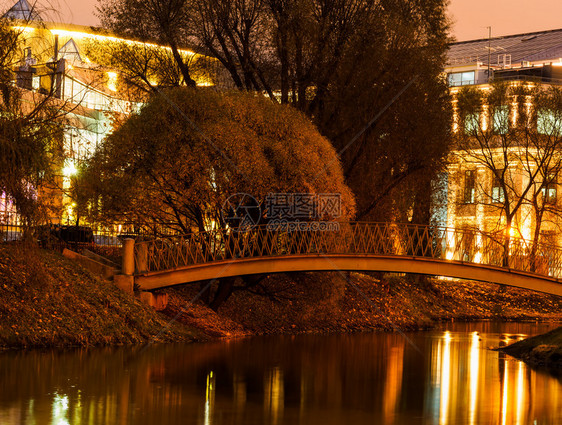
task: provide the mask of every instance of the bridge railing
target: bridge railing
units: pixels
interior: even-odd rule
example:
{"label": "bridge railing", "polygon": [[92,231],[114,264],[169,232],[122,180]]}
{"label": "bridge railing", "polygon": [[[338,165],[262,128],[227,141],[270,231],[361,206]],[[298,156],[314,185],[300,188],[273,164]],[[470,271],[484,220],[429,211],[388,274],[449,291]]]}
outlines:
{"label": "bridge railing", "polygon": [[261,226],[243,232],[222,229],[161,238],[135,244],[135,253],[137,273],[169,270],[184,266],[234,259],[292,255],[375,255],[420,257],[501,267],[553,277],[562,277],[562,250],[555,246],[544,244],[534,244],[523,239],[490,234],[482,232],[449,228],[408,224],[351,222],[353,223],[337,223],[328,230],[287,231],[286,229]]}

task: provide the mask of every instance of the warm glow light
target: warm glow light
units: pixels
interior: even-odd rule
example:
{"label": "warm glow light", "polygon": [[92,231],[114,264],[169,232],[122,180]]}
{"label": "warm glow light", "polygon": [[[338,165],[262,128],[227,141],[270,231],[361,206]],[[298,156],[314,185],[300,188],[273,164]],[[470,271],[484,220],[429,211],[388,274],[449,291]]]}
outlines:
{"label": "warm glow light", "polygon": [[24,33],[30,33],[34,31],[36,29],[32,27],[19,26],[18,26],[11,27],[17,31],[20,31]]}
{"label": "warm glow light", "polygon": [[450,332],[446,331],[444,335],[444,347],[442,357],[441,370],[440,375],[441,379],[440,386],[440,404],[439,425],[445,425],[448,421],[448,412],[450,395],[451,373],[451,354],[450,350],[451,336]]}
{"label": "warm glow light", "polygon": [[214,383],[215,379],[213,372],[212,371],[207,375],[206,390],[205,413],[205,417],[204,421],[205,425],[210,425],[212,422],[212,416],[214,404],[215,392],[214,393],[215,387]]}
{"label": "warm glow light", "polygon": [[64,395],[63,396],[56,394],[55,395],[52,406],[52,419],[51,423],[59,425],[69,425],[68,415],[69,401],[68,396]]}
{"label": "warm glow light", "polygon": [[111,91],[116,92],[117,90],[117,77],[118,77],[116,72],[107,72],[108,80],[107,86]]}
{"label": "warm glow light", "polygon": [[524,424],[523,417],[524,410],[525,404],[525,383],[524,366],[523,362],[519,362],[519,366],[517,378],[517,399],[515,403],[516,407],[516,421],[517,425]]}
{"label": "warm glow light", "polygon": [[508,364],[504,359],[504,373],[502,389],[502,400],[501,417],[502,419],[501,424],[504,425],[507,423],[507,406],[509,397],[508,396],[509,389],[508,380],[509,375],[508,374]]}
{"label": "warm glow light", "polygon": [[[57,35],[63,37],[67,37],[75,39],[84,38],[93,39],[98,41],[113,42],[123,42],[129,45],[134,46],[144,46],[160,48],[171,50],[168,46],[164,46],[153,43],[147,43],[139,41],[125,39],[117,37],[90,33],[78,31],[72,31],[61,29],[51,29],[50,31],[53,35]],[[183,49],[179,49],[180,53],[190,56],[194,56],[196,54],[189,50]]]}
{"label": "warm glow light", "polygon": [[512,226],[508,228],[508,232],[510,237],[515,237],[519,238],[521,237],[521,233],[519,229],[517,227],[513,226]]}
{"label": "warm glow light", "polygon": [[488,105],[483,105],[483,110],[481,116],[481,121],[482,131],[487,131],[488,127]]}
{"label": "warm glow light", "polygon": [[388,359],[386,370],[386,378],[383,404],[384,412],[384,417],[391,417],[395,415],[401,391],[403,373],[404,355],[404,343],[402,339],[401,345],[392,347],[390,356]]}
{"label": "warm glow light", "polygon": [[470,424],[476,424],[476,407],[478,392],[479,369],[480,365],[479,362],[480,358],[480,344],[478,332],[473,332],[472,334],[469,358],[470,358],[470,367],[469,371],[470,377],[470,395],[469,408]]}
{"label": "warm glow light", "polygon": [[282,370],[275,366],[268,375],[264,384],[264,405],[265,411],[270,413],[271,417],[270,423],[274,425],[278,423],[283,411],[284,403],[283,374]]}
{"label": "warm glow light", "polygon": [[73,161],[67,161],[67,162],[66,166],[62,169],[63,175],[65,177],[70,177],[76,174],[77,172],[77,170]]}

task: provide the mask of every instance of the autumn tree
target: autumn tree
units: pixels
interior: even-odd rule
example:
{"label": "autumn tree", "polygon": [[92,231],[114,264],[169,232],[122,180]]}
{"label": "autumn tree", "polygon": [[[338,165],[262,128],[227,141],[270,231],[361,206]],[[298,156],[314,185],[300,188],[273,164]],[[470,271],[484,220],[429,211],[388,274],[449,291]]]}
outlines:
{"label": "autumn tree", "polygon": [[193,87],[195,83],[191,76],[189,66],[180,50],[185,44],[191,22],[189,13],[190,3],[186,0],[128,0],[126,1],[102,4],[101,9],[103,23],[111,29],[123,35],[131,38],[154,42],[168,46],[180,78],[181,83]]}
{"label": "autumn tree", "polygon": [[8,199],[13,201],[23,224],[29,226],[38,221],[42,212],[40,205],[44,200],[37,196],[39,191],[54,183],[56,167],[61,164],[62,146],[62,118],[65,112],[59,103],[54,99],[53,92],[54,88],[41,94],[20,88],[15,82],[16,78],[15,69],[25,67],[22,57],[22,32],[8,19],[0,19],[0,193],[4,193]]}
{"label": "autumn tree", "polygon": [[[154,95],[138,114],[130,117],[107,139],[90,160],[84,180],[91,188],[87,209],[91,220],[134,224],[144,228],[156,227],[187,233],[194,229],[204,231],[217,226],[232,229],[233,225],[223,213],[225,203],[232,195],[247,194],[256,200],[255,204],[243,204],[250,207],[262,206],[260,218],[266,218],[265,200],[270,193],[338,194],[341,200],[341,220],[350,220],[354,213],[354,199],[344,180],[341,166],[334,149],[303,114],[290,107],[276,104],[261,96],[240,92],[217,93],[211,90],[198,90],[186,87],[168,90]],[[211,300],[209,286],[204,285],[203,298],[215,310],[235,291],[234,278],[221,279]],[[264,276],[241,277],[243,283],[238,289],[256,285]]]}
{"label": "autumn tree", "polygon": [[429,223],[430,189],[444,170],[450,127],[450,112],[447,87],[441,75],[446,55],[448,23],[445,12],[446,2],[442,0],[373,0],[152,0],[147,3],[121,0],[100,0],[99,16],[105,27],[127,35],[157,39],[171,21],[163,19],[153,6],[156,2],[184,27],[176,27],[173,34],[178,45],[195,46],[219,61],[235,86],[240,89],[265,93],[273,100],[291,104],[308,115],[340,153],[347,182],[356,194],[359,218],[377,220],[410,220],[420,223]]}
{"label": "autumn tree", "polygon": [[209,90],[177,88],[153,96],[137,115],[131,116],[111,135],[95,153],[89,164],[90,182],[94,182],[96,200],[90,203],[93,219],[124,223],[156,224],[187,233],[194,227],[202,231],[217,225],[226,226],[221,211],[224,203],[232,194],[248,193],[262,205],[269,193],[341,193],[344,218],[352,218],[354,211],[354,200],[348,187],[344,184],[341,166],[333,148],[306,117],[289,106],[280,106],[262,97],[238,92],[219,93]]}
{"label": "autumn tree", "polygon": [[[556,187],[562,168],[562,93],[559,88],[520,84],[516,85],[496,81],[488,91],[477,88],[464,88],[456,95],[457,101],[458,128],[455,134],[454,161],[461,164],[461,169],[471,173],[470,182],[465,175],[461,184],[465,193],[461,193],[461,204],[481,204],[486,212],[488,231],[494,232],[503,243],[507,255],[511,238],[525,236],[532,239],[535,249],[546,227],[552,229],[559,225],[562,211],[556,193]],[[523,228],[527,228],[527,234],[523,235]]]}

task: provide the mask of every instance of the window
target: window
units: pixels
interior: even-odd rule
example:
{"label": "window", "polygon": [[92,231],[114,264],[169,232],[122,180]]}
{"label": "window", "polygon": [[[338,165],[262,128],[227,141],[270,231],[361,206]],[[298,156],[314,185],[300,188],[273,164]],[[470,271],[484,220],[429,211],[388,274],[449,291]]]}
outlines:
{"label": "window", "polygon": [[457,86],[470,85],[475,84],[475,71],[466,72],[448,73],[448,80],[449,86]]}
{"label": "window", "polygon": [[545,183],[541,189],[541,193],[543,198],[544,203],[549,204],[556,204],[557,193],[556,180],[556,175],[552,174],[549,174],[546,179]]}
{"label": "window", "polygon": [[554,136],[558,136],[562,134],[561,128],[562,124],[561,117],[549,110],[543,109],[538,112],[537,117],[537,132],[540,134],[544,134]]}
{"label": "window", "polygon": [[470,113],[465,116],[464,123],[464,129],[466,134],[474,134],[478,132],[479,128],[479,118],[480,118],[478,113]]}
{"label": "window", "polygon": [[501,179],[496,176],[503,176],[504,171],[500,169],[495,171],[497,172],[492,174],[492,203],[503,203],[505,200],[505,195],[501,183]]}
{"label": "window", "polygon": [[476,170],[469,170],[465,172],[464,198],[464,203],[469,204],[475,204],[476,184]]}
{"label": "window", "polygon": [[493,127],[494,133],[499,134],[505,134],[508,132],[509,124],[509,106],[500,106],[494,110],[493,119]]}

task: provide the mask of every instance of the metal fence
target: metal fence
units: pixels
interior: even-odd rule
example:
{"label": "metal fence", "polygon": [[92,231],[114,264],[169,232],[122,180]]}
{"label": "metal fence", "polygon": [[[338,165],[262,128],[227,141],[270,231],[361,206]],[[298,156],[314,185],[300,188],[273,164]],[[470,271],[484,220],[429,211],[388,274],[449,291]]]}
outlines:
{"label": "metal fence", "polygon": [[0,220],[0,243],[21,241],[26,238],[31,241],[35,241],[41,244],[49,243],[53,243],[57,240],[63,242],[85,244],[90,243],[101,246],[117,247],[121,247],[124,239],[131,238],[136,240],[151,239],[164,236],[174,236],[176,232],[162,228],[157,231],[144,229],[138,230],[121,230],[97,227],[47,224],[30,227],[22,225],[17,220],[9,221]]}
{"label": "metal fence", "polygon": [[27,238],[32,241],[35,241],[41,244],[54,243],[57,239],[62,242],[73,243],[91,243],[104,246],[112,246],[121,247],[124,236],[131,236],[129,235],[122,235],[114,231],[106,230],[95,230],[89,231],[76,229],[73,235],[69,235],[61,238],[61,229],[75,226],[42,225],[33,227],[29,227],[18,224],[0,222],[0,242],[12,242],[21,241]]}
{"label": "metal fence", "polygon": [[143,241],[135,244],[135,256],[143,271],[162,271],[184,266],[231,259],[273,256],[298,255],[330,255],[337,254],[360,255],[378,255],[418,257],[502,267],[557,278],[562,277],[562,249],[546,244],[533,244],[529,241],[481,232],[439,227],[391,223],[339,223],[338,228],[327,231],[289,231],[262,226],[243,232],[222,229]]}

